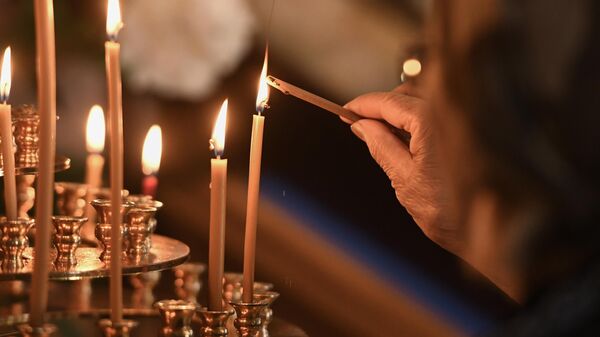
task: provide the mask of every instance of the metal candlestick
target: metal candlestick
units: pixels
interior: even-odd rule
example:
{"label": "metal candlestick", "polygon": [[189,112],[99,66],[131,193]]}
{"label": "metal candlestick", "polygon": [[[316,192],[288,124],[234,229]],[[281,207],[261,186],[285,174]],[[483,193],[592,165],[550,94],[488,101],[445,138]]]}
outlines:
{"label": "metal candlestick", "polygon": [[36,167],[39,163],[39,133],[38,129],[40,118],[36,110],[30,105],[21,105],[12,111],[12,119],[14,140],[16,145],[15,160],[15,165],[23,167]]}
{"label": "metal candlestick", "polygon": [[81,242],[80,229],[83,224],[87,221],[87,217],[65,216],[53,216],[52,220],[55,230],[53,243],[57,251],[55,262],[55,266],[66,267],[70,267],[76,265],[77,261],[75,253]]}
{"label": "metal candlestick", "polygon": [[129,337],[131,330],[138,326],[138,322],[131,320],[123,320],[117,323],[113,322],[109,319],[102,319],[98,323],[105,337]]}
{"label": "metal candlestick", "polygon": [[34,220],[21,218],[10,221],[3,217],[0,221],[0,227],[1,233],[0,246],[3,252],[2,263],[2,269],[9,270],[17,270],[24,267],[23,251],[29,246],[29,244],[27,233],[34,224]]}
{"label": "metal candlestick", "polygon": [[262,312],[261,315],[262,324],[261,329],[261,337],[269,337],[268,326],[271,322],[273,318],[273,311],[271,307],[274,302],[280,295],[279,293],[272,291],[266,291],[268,292],[257,294],[255,295],[260,302],[265,302],[267,305]]}
{"label": "metal candlestick", "polygon": [[153,289],[158,283],[161,277],[161,271],[150,271],[148,272],[142,273],[130,276],[130,282],[134,289],[132,296],[132,306],[135,308],[151,308],[154,302],[154,298]]}
{"label": "metal candlestick", "polygon": [[185,300],[193,302],[197,302],[197,296],[201,289],[202,283],[200,276],[206,269],[206,264],[189,262],[174,268],[175,280],[175,293],[179,299]]}
{"label": "metal candlestick", "polygon": [[57,328],[55,325],[47,323],[39,327],[33,327],[28,324],[21,324],[17,326],[17,328],[23,337],[49,337],[56,332]]}
{"label": "metal candlestick", "polygon": [[89,185],[70,182],[55,182],[55,191],[57,195],[57,199],[56,201],[59,213],[61,215],[80,217],[84,216],[86,207],[86,197],[90,188]]}
{"label": "metal candlestick", "polygon": [[200,321],[201,325],[200,332],[202,337],[228,337],[228,330],[226,326],[228,320],[233,313],[231,310],[227,311],[210,311],[205,308],[200,308],[202,309],[197,310],[197,316]]}
{"label": "metal candlestick", "polygon": [[[234,301],[240,301],[242,296],[242,284],[243,274],[239,273],[229,273],[224,273],[224,277],[223,294],[224,298],[227,302]],[[254,293],[264,293],[272,289],[273,289],[273,284],[264,282],[254,282],[253,286],[254,288]]]}
{"label": "metal candlestick", "polygon": [[16,176],[17,190],[17,199],[18,217],[23,218],[28,218],[30,217],[28,212],[33,208],[35,201],[35,188],[33,187],[36,177],[35,175],[20,175]]}
{"label": "metal candlestick", "polygon": [[237,330],[240,337],[259,337],[262,330],[263,323],[262,320],[263,311],[267,308],[268,304],[267,302],[259,296],[255,295],[252,303],[246,303],[239,301],[233,301],[228,303],[235,309],[236,317],[234,321],[234,325]]}
{"label": "metal candlestick", "polygon": [[[106,263],[110,261],[111,255],[110,251],[111,243],[111,231],[112,223],[111,204],[110,200],[102,199],[97,199],[91,202],[97,213],[97,223],[95,231],[96,238],[99,240],[103,247],[103,249],[99,257],[99,259]],[[123,202],[121,207],[119,216],[124,218],[129,209],[133,207],[133,204],[129,202]],[[125,226],[121,226],[120,230],[122,234],[123,237],[125,233]],[[122,221],[123,225],[126,221]]]}
{"label": "metal candlestick", "polygon": [[126,219],[124,224],[127,240],[126,250],[128,258],[137,261],[144,259],[149,254],[149,248],[147,245],[147,240],[150,235],[150,221],[158,209],[151,207],[144,207],[137,206],[130,209],[126,216]]}
{"label": "metal candlestick", "polygon": [[159,332],[159,336],[164,337],[193,337],[193,331],[191,327],[192,320],[195,314],[197,308],[197,304],[189,301],[177,300],[161,300],[154,305],[158,310],[163,321],[163,327]]}
{"label": "metal candlestick", "polygon": [[[163,203],[157,200],[154,200],[150,195],[135,194],[137,195],[129,195],[126,200],[134,203],[136,207],[155,207],[157,212],[163,207]],[[149,221],[149,225],[150,235],[148,236],[146,244],[148,248],[152,248],[152,242],[151,238],[155,231],[157,226],[157,220],[154,214]]]}

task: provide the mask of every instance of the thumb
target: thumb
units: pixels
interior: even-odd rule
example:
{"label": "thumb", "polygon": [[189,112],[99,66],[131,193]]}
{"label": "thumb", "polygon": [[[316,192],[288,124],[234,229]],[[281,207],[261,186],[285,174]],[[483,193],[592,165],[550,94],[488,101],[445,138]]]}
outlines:
{"label": "thumb", "polygon": [[382,123],[378,121],[369,119],[362,119],[352,124],[351,129],[353,133],[367,144],[371,155],[388,176],[393,183],[398,183],[403,181],[409,174],[412,169],[412,157],[406,145],[397,137]]}

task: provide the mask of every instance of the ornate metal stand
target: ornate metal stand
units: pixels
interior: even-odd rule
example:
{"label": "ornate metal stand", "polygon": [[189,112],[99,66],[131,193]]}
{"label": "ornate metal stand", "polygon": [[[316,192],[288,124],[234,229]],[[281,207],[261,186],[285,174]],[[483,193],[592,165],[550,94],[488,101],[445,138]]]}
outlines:
{"label": "ornate metal stand", "polygon": [[155,306],[158,310],[163,322],[163,326],[158,335],[162,337],[192,337],[193,335],[191,324],[197,308],[197,304],[192,302],[180,300],[163,300],[156,303]]}
{"label": "ornate metal stand", "polygon": [[0,227],[2,234],[0,244],[3,254],[1,268],[2,266],[2,271],[7,271],[9,272],[21,269],[25,266],[23,255],[24,251],[29,245],[29,240],[27,236],[27,233],[34,224],[34,220],[21,218],[17,220],[8,221],[5,217],[0,222]]}
{"label": "ornate metal stand", "polygon": [[226,326],[229,319],[233,313],[232,311],[210,311],[205,308],[197,310],[197,316],[201,323],[200,333],[202,337],[227,337],[229,332]]}
{"label": "ornate metal stand", "polygon": [[230,305],[234,308],[236,315],[234,322],[234,325],[237,330],[240,337],[259,337],[263,326],[263,321],[262,319],[264,310],[268,307],[269,303],[259,296],[254,296],[253,303],[247,303],[235,301],[230,302]]}

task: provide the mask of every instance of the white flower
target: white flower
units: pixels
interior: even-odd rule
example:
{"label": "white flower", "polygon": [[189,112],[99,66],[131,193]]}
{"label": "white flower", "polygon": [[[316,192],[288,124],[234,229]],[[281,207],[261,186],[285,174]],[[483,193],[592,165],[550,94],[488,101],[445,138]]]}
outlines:
{"label": "white flower", "polygon": [[132,88],[138,90],[151,91],[157,94],[176,98],[193,100],[202,98],[211,93],[222,77],[233,71],[251,46],[254,27],[254,17],[245,0],[128,0],[123,3],[124,7],[124,28],[120,34],[123,68]]}

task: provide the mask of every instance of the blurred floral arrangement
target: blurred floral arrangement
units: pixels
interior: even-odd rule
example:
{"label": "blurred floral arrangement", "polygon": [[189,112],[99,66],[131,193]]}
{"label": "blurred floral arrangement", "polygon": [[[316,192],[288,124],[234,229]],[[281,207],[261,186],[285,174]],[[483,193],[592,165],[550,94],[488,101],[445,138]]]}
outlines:
{"label": "blurred floral arrangement", "polygon": [[176,99],[195,100],[205,97],[215,89],[220,79],[233,71],[251,47],[255,24],[254,15],[245,0],[230,0],[208,1],[186,0],[169,1],[161,0],[129,0],[123,3],[126,26],[121,33],[123,66],[130,88]]}

